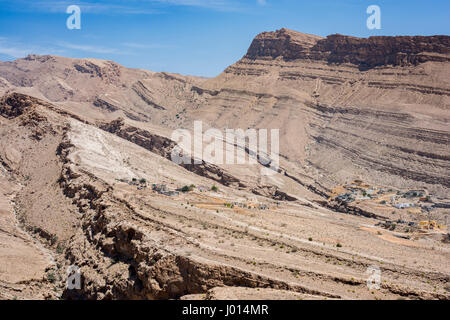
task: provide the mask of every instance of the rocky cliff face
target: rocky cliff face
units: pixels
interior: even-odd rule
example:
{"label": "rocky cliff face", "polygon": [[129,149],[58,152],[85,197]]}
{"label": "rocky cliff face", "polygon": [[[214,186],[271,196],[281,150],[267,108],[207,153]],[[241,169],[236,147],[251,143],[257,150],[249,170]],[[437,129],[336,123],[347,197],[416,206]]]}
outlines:
{"label": "rocky cliff face", "polygon": [[316,59],[317,57],[316,53],[312,49],[317,42],[323,38],[313,35],[299,33],[288,29],[282,29],[274,32],[264,32],[255,37],[245,57],[251,59],[269,58],[270,59],[281,57],[286,60],[303,59],[307,59],[309,58]]}
{"label": "rocky cliff face", "polygon": [[[192,128],[194,120],[201,120],[208,126],[219,128],[250,128],[281,129],[280,146],[282,167],[289,176],[303,175],[311,179],[303,184],[311,186],[311,180],[332,186],[345,180],[363,176],[375,183],[385,182],[400,187],[429,187],[443,195],[448,187],[448,160],[450,152],[445,142],[448,138],[448,111],[450,103],[449,36],[413,37],[372,37],[365,39],[339,35],[323,37],[282,29],[274,32],[263,32],[255,38],[246,55],[216,78],[206,79],[128,69],[109,61],[73,59],[47,56],[32,56],[12,62],[0,63],[0,81],[6,85],[0,91],[16,90],[57,103],[68,111],[108,122],[121,117],[149,124],[162,130],[161,136],[170,136],[170,130],[181,128]],[[237,177],[241,174],[232,168],[226,168],[230,175]],[[280,190],[291,195],[293,190]]]}
{"label": "rocky cliff face", "polygon": [[[371,299],[375,297],[366,287],[367,267],[378,264],[383,271],[382,298],[393,299],[400,297],[448,299],[448,249],[441,241],[443,232],[400,227],[401,218],[414,223],[430,219],[446,225],[447,212],[403,211],[376,199],[366,208],[356,201],[350,205],[327,199],[343,184],[357,179],[369,185],[397,189],[423,189],[434,196],[448,199],[450,175],[450,73],[448,37],[381,37],[362,39],[335,35],[325,38],[284,30],[260,34],[252,44],[247,55],[216,78],[206,79],[128,69],[107,61],[34,56],[0,64],[0,92],[10,92],[0,99],[0,203],[11,193],[1,186],[14,180],[18,190],[8,210],[11,221],[0,221],[0,229],[12,230],[15,209],[25,228],[47,243],[57,263],[44,275],[45,263],[35,254],[39,279],[27,286],[35,291],[44,285],[56,297],[96,299],[163,299],[204,294],[213,298],[219,291],[215,287],[230,286],[228,290],[238,292],[240,287],[259,289],[250,292],[272,292],[277,289],[324,298]],[[194,120],[202,120],[205,128],[280,129],[280,170],[269,178],[261,177],[260,165],[177,165],[167,159],[175,143],[169,139],[174,128],[192,129]],[[83,286],[80,291],[63,290],[68,265],[80,266]],[[152,183],[165,185],[171,190],[190,185],[198,186],[198,190],[172,195],[161,194],[149,188]],[[379,219],[397,221],[399,225],[395,231],[378,228]],[[15,287],[4,294],[4,280],[0,279],[0,297],[12,297]]]}
{"label": "rocky cliff face", "polygon": [[380,66],[401,66],[416,65],[429,61],[435,61],[446,62],[450,61],[450,36],[400,36],[396,37],[378,36],[366,38],[358,38],[337,34],[322,38],[316,36],[303,34],[284,29],[273,32],[264,32],[256,37],[248,50],[246,58],[253,59],[268,58],[272,59],[280,57],[287,61],[299,59],[306,60],[321,60],[336,64],[347,63],[353,64],[365,70]]}
{"label": "rocky cliff face", "polygon": [[357,65],[362,69],[368,69],[380,66],[400,66],[417,65],[429,61],[450,62],[450,36],[432,36],[430,37],[418,36],[407,37],[409,36],[391,37],[379,36],[362,39],[335,34],[330,36],[325,39],[318,42],[312,50],[321,52],[326,60],[331,63],[351,63]]}
{"label": "rocky cliff face", "polygon": [[[447,192],[449,175],[448,162],[450,151],[447,143],[450,99],[449,58],[450,36],[416,37],[374,37],[363,39],[339,35],[333,35],[323,38],[282,29],[274,32],[265,32],[255,38],[246,55],[217,78],[208,81],[202,85],[204,93],[199,95],[208,100],[209,105],[215,104],[222,107],[223,112],[210,122],[224,124],[232,122],[239,126],[250,119],[251,126],[281,128],[281,152],[288,162],[300,160],[307,175],[315,176],[315,180],[331,186],[359,176],[378,184],[382,183],[404,187],[422,186],[430,188],[442,195]],[[238,117],[239,109],[246,114],[245,120]]]}

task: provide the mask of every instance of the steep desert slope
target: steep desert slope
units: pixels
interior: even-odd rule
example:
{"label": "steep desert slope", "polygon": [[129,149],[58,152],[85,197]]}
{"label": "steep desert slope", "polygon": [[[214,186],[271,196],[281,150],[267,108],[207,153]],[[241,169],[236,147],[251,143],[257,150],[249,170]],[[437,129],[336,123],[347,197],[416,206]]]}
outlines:
{"label": "steep desert slope", "polygon": [[[143,298],[153,299],[176,298],[209,299],[233,297],[326,298],[429,298],[448,299],[449,262],[448,231],[450,165],[449,126],[450,117],[449,36],[420,37],[373,37],[365,39],[334,35],[323,38],[283,29],[258,35],[243,58],[216,78],[208,79],[125,68],[111,61],[33,55],[11,62],[0,62],[0,144],[0,201],[5,202],[0,228],[7,244],[2,259],[25,245],[31,256],[29,268],[5,267],[0,274],[0,295],[6,298],[88,298],[92,299]],[[202,120],[206,128],[280,129],[280,171],[270,177],[261,176],[262,165],[224,165],[208,163],[179,166],[169,160],[175,142],[170,139],[173,129],[192,129],[195,120]],[[74,264],[82,268],[83,290],[64,290],[65,268]],[[379,291],[369,291],[366,285],[367,268],[375,265],[381,268],[383,282]],[[196,186],[191,192],[179,193],[171,191],[192,184]],[[13,256],[11,261],[21,261],[22,257]],[[403,209],[404,202],[414,206]]]}
{"label": "steep desert slope", "polygon": [[[137,139],[126,139],[103,123],[94,123],[65,111],[59,107],[26,95],[15,93],[4,97],[1,103],[2,126],[0,132],[3,141],[9,141],[8,148],[0,149],[0,158],[5,175],[18,186],[7,193],[14,201],[9,205],[16,210],[10,220],[17,220],[17,234],[26,230],[43,244],[43,249],[30,240],[30,261],[36,270],[34,278],[29,269],[11,268],[5,272],[0,292],[4,298],[26,298],[137,299],[165,299],[169,298],[204,299],[239,297],[255,298],[354,299],[395,299],[400,297],[432,299],[448,299],[448,244],[442,242],[443,233],[387,229],[380,227],[377,219],[340,213],[299,201],[274,200],[270,197],[256,196],[248,190],[220,185],[218,190],[211,190],[211,186],[217,184],[213,177],[203,176],[175,164],[153,147],[163,137],[147,136],[148,145]],[[66,268],[74,265],[80,267],[83,285],[79,291],[65,288]],[[367,268],[378,265],[383,275],[379,290],[369,290],[366,284]],[[197,186],[191,192],[170,194],[149,186],[152,182],[166,185],[169,191],[191,183]],[[13,238],[10,245],[20,246],[21,238]],[[2,230],[12,222],[2,221]],[[20,278],[30,279],[24,283]]]}
{"label": "steep desert slope", "polygon": [[[183,93],[188,83],[203,82],[202,78],[191,77],[126,68],[114,62],[95,59],[74,59],[55,56],[46,56],[30,55],[25,58],[9,62],[0,62],[0,92],[4,93],[11,89],[49,101],[54,102],[65,108],[91,117],[104,118],[115,118],[119,115],[137,120],[156,123],[161,123],[167,115],[175,111],[178,100],[185,100]],[[166,93],[169,89],[173,97],[169,97]],[[147,87],[141,82],[145,80]]]}
{"label": "steep desert slope", "polygon": [[262,33],[255,38],[246,56],[219,76],[203,83],[198,91],[204,102],[189,118],[207,119],[213,126],[276,128],[281,128],[280,149],[285,159],[324,184],[330,186],[360,178],[370,183],[390,185],[401,188],[427,188],[442,196],[448,196],[450,148],[449,144],[450,70],[449,37],[375,37],[363,39],[334,35],[324,39],[284,29],[275,32]]}
{"label": "steep desert slope", "polygon": [[329,187],[360,178],[372,184],[386,184],[401,188],[426,188],[440,196],[448,195],[449,125],[449,36],[421,37],[374,37],[362,39],[338,35],[322,38],[285,29],[274,32],[265,32],[256,37],[244,58],[213,80],[127,69],[109,61],[71,59],[48,56],[34,56],[0,64],[0,75],[3,79],[3,91],[12,88],[55,102],[73,112],[96,118],[112,119],[122,116],[165,128],[192,128],[193,120],[202,120],[206,125],[220,128],[281,128],[280,149],[287,166]]}

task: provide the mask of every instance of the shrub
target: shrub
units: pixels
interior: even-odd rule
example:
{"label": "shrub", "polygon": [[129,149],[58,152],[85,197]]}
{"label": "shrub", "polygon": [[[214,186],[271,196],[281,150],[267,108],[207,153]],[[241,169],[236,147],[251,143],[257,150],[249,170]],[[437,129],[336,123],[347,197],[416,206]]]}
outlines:
{"label": "shrub", "polygon": [[55,277],[54,273],[48,273],[47,277],[48,281],[51,281],[49,282],[54,283],[56,280],[56,275]]}
{"label": "shrub", "polygon": [[57,248],[56,246],[56,251],[58,254],[62,254],[64,251],[64,249],[62,245],[58,243]]}
{"label": "shrub", "polygon": [[313,240],[310,236],[308,240],[310,241],[314,241]]}
{"label": "shrub", "polygon": [[339,243],[337,243],[336,246],[337,247],[339,248],[343,246]]}
{"label": "shrub", "polygon": [[147,182],[145,178],[142,178],[142,180],[141,178],[139,182],[142,184],[146,184],[146,182]]}
{"label": "shrub", "polygon": [[196,186],[192,184],[189,186],[186,185],[181,188],[181,191],[184,192],[189,192],[194,190],[195,187]]}
{"label": "shrub", "polygon": [[217,190],[219,190],[217,186],[213,185],[211,188],[212,191],[217,192],[219,191]]}

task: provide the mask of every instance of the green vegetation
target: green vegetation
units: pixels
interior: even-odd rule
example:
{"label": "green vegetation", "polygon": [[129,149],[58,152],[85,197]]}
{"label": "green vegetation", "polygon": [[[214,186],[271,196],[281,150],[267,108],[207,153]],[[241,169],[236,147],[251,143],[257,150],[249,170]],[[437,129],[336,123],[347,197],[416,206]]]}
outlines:
{"label": "green vegetation", "polygon": [[141,178],[139,182],[142,184],[146,184],[147,182],[145,178]]}
{"label": "green vegetation", "polygon": [[64,250],[63,246],[62,245],[58,243],[57,248],[56,246],[56,251],[58,254],[62,254]]}
{"label": "green vegetation", "polygon": [[211,188],[212,191],[217,192],[219,191],[217,190],[219,190],[217,186],[213,185]]}
{"label": "green vegetation", "polygon": [[48,273],[47,277],[48,281],[51,281],[49,282],[54,283],[56,280],[56,275],[55,277],[54,273],[50,272],[51,273]]}
{"label": "green vegetation", "polygon": [[338,243],[337,242],[336,247],[341,248],[342,246],[342,244]]}
{"label": "green vegetation", "polygon": [[196,186],[192,184],[189,186],[186,185],[181,188],[181,191],[184,192],[184,193],[193,191],[195,187]]}

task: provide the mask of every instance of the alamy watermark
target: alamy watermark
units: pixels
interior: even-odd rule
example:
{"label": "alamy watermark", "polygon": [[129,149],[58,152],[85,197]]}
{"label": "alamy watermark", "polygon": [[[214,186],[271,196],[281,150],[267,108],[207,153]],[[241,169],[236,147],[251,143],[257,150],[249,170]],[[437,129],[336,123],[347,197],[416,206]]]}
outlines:
{"label": "alamy watermark", "polygon": [[75,5],[71,5],[67,7],[66,12],[68,14],[72,14],[67,18],[66,22],[66,25],[69,30],[77,29],[81,29],[81,10],[79,6]]}
{"label": "alamy watermark", "polygon": [[379,6],[377,5],[371,5],[367,8],[366,13],[370,15],[366,21],[366,25],[369,30],[380,29],[381,29],[381,10]]}
{"label": "alamy watermark", "polygon": [[374,265],[372,265],[368,267],[366,271],[366,275],[368,275],[367,282],[367,287],[371,290],[378,290],[380,289],[381,279],[381,270],[378,266]]}
{"label": "alamy watermark", "polygon": [[74,265],[67,267],[67,273],[66,288],[69,290],[73,290],[75,289],[80,290],[81,288],[81,272],[79,267]]}
{"label": "alamy watermark", "polygon": [[[217,165],[230,164],[255,164],[259,163],[265,167],[261,169],[261,175],[272,175],[278,171],[279,167],[279,129],[248,129],[244,131],[243,129],[225,129],[225,132],[215,128],[210,128],[203,133],[203,125],[202,121],[194,121],[194,137],[192,138],[191,132],[185,129],[178,129],[172,132],[172,140],[176,142],[177,146],[172,150],[171,157],[172,161],[178,164],[201,164],[205,162]],[[268,134],[270,130],[270,155],[268,151],[269,145]]]}
{"label": "alamy watermark", "polygon": [[[366,8],[366,13],[370,15],[367,19],[366,24],[368,30],[381,29],[381,8],[377,5],[371,5]],[[66,25],[69,30],[77,29],[81,29],[81,8],[77,5],[71,5],[66,8],[66,13],[71,15],[66,19]]]}

